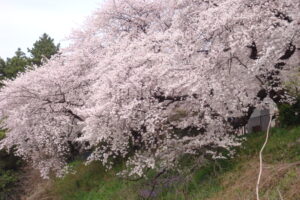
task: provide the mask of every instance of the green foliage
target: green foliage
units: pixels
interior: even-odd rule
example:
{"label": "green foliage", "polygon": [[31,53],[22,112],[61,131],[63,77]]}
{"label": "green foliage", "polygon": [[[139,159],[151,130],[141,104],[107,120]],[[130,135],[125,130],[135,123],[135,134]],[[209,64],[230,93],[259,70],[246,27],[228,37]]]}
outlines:
{"label": "green foliage", "polygon": [[[22,161],[17,157],[12,154],[12,152],[8,153],[6,151],[2,150],[0,152],[0,200],[4,200],[12,198],[13,192],[18,181],[18,176],[20,172],[20,168],[22,165]],[[0,140],[4,138],[5,136],[5,131],[1,130],[0,131]]]}
{"label": "green foliage", "polygon": [[3,79],[5,75],[4,70],[6,68],[6,64],[5,60],[3,60],[0,56],[0,79]]}
{"label": "green foliage", "polygon": [[31,57],[29,60],[31,64],[31,65],[35,65],[39,66],[42,64],[42,60],[44,57],[48,59],[50,59],[51,56],[55,54],[59,51],[60,44],[56,45],[54,44],[54,40],[45,33],[33,44],[33,48],[27,50],[30,53]]}
{"label": "green foliage", "polygon": [[281,127],[287,127],[291,126],[300,125],[300,89],[299,91],[300,85],[300,68],[299,66],[298,70],[289,77],[289,81],[285,83],[285,86],[287,93],[296,99],[295,103],[291,105],[287,104],[285,104],[279,105],[279,119]]}
{"label": "green foliage", "polygon": [[0,140],[2,140],[5,136],[5,131],[1,130],[0,131]]}
{"label": "green foliage", "polygon": [[15,56],[11,58],[8,58],[5,64],[2,72],[5,77],[11,79],[16,77],[19,72],[24,72],[26,68],[26,67],[29,63],[27,58],[24,52],[19,48],[18,49],[15,53]]}
{"label": "green foliage", "polygon": [[282,127],[286,127],[298,125],[300,124],[300,97],[298,97],[295,104],[291,105],[287,104],[283,104],[279,106],[279,118],[280,124]]}
{"label": "green foliage", "polygon": [[10,196],[14,189],[16,183],[18,179],[17,177],[17,173],[15,171],[11,170],[4,170],[0,168],[0,200],[10,199],[8,197]]}
{"label": "green foliage", "polygon": [[7,60],[6,61],[1,58],[0,59],[0,80],[9,79],[14,79],[17,75],[18,73],[23,72],[24,72],[27,66],[30,66],[35,65],[40,66],[43,58],[47,58],[48,59],[59,51],[59,44],[55,45],[54,40],[45,33],[32,45],[34,46],[30,49],[28,49],[29,54],[30,52],[30,57],[27,57],[25,53],[19,48],[17,50],[12,58],[7,58]]}

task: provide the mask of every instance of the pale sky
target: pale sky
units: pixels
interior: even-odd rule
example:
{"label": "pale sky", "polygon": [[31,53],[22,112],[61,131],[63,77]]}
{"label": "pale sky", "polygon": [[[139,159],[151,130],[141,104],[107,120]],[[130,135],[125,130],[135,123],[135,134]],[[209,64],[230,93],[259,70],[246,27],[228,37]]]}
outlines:
{"label": "pale sky", "polygon": [[80,26],[84,21],[95,9],[99,7],[102,0],[0,0],[0,57],[4,59],[8,57],[12,57],[19,46],[27,54],[27,48],[31,48],[33,44],[43,33],[47,33],[50,37],[54,38],[54,43],[61,43],[62,46],[66,45],[65,37],[69,35],[72,30]]}

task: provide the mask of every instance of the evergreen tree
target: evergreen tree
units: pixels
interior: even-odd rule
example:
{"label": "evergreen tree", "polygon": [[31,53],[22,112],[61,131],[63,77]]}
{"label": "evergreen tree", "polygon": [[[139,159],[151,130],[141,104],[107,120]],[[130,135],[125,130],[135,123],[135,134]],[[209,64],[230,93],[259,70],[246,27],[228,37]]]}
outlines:
{"label": "evergreen tree", "polygon": [[0,56],[0,79],[3,79],[4,75],[5,77],[4,70],[6,66],[6,64],[5,60],[3,60]]}
{"label": "evergreen tree", "polygon": [[48,34],[44,33],[33,45],[33,48],[31,49],[28,48],[28,52],[31,54],[30,63],[31,65],[35,65],[40,66],[42,63],[42,59],[45,58],[49,59],[52,55],[56,54],[59,50],[60,44],[55,45],[54,43],[54,39],[51,38]]}
{"label": "evergreen tree", "polygon": [[[15,56],[7,59],[6,64],[4,62],[3,72],[3,76],[4,74],[5,78],[15,78],[18,73],[20,72],[24,72],[27,65],[29,64],[28,59],[23,51],[19,48],[18,49],[15,53]],[[3,66],[3,63],[2,64]]]}

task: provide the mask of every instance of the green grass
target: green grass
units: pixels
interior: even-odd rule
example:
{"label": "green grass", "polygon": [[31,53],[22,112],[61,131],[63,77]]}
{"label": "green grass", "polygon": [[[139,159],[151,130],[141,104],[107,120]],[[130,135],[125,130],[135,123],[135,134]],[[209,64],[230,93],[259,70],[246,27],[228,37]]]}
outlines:
{"label": "green grass", "polygon": [[[235,159],[226,160],[212,161],[201,167],[196,168],[193,172],[180,174],[185,180],[170,187],[164,188],[155,199],[166,200],[203,200],[252,199],[254,193],[253,189],[256,181],[258,161],[258,153],[265,139],[265,133],[259,133],[249,134],[242,148],[238,148]],[[95,162],[87,166],[79,162],[73,164],[74,168],[77,173],[67,175],[61,179],[56,179],[51,190],[55,197],[54,199],[69,200],[136,200],[140,199],[138,192],[141,188],[145,188],[149,180],[131,181],[119,178],[114,174],[122,169],[122,166],[118,166],[107,172],[104,169],[100,164]],[[296,127],[288,130],[279,128],[272,129],[269,141],[264,152],[264,164],[270,167],[265,173],[269,173],[261,187],[261,193],[262,197],[272,200],[279,199],[278,190],[288,199],[300,198],[296,191],[300,183],[299,166],[293,165],[289,166],[288,163],[300,162],[300,127]],[[190,168],[193,163],[190,158],[180,162],[183,166],[182,170]],[[179,175],[175,172],[170,172],[167,176]]]}
{"label": "green grass", "polygon": [[[289,162],[300,161],[300,127],[296,127],[289,130],[288,129],[276,128],[272,129],[270,134],[270,138],[264,151],[264,160],[268,163]],[[258,154],[259,151],[265,139],[265,133],[258,132],[260,133],[249,134],[247,142],[244,145],[242,150],[240,150],[240,157],[250,157],[254,155]]]}
{"label": "green grass", "polygon": [[123,180],[114,175],[119,171],[120,171],[121,167],[115,167],[113,170],[107,171],[102,167],[100,163],[94,162],[88,165],[87,166],[80,162],[72,163],[74,169],[77,173],[69,174],[61,179],[56,179],[54,187],[54,191],[60,199],[69,200],[103,200],[114,199],[118,200],[125,199],[118,194],[124,193],[134,199],[134,191],[128,191],[134,188],[133,185],[134,183],[129,181]]}

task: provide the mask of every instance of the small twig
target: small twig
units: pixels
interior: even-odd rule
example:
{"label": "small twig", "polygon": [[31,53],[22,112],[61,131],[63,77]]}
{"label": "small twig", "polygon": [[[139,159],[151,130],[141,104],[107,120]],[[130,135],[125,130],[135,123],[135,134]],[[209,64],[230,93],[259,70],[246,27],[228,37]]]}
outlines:
{"label": "small twig", "polygon": [[281,200],[283,200],[282,194],[281,193],[278,187],[277,186],[277,191],[279,195],[280,199]]}
{"label": "small twig", "polygon": [[121,179],[128,181],[136,182],[140,180],[144,179],[144,176],[142,176],[135,179],[133,179],[122,177]]}
{"label": "small twig", "polygon": [[270,120],[268,126],[266,137],[265,141],[259,153],[260,164],[260,168],[257,182],[256,187],[256,199],[259,200],[260,200],[259,195],[259,186],[261,178],[262,173],[263,161],[262,153],[268,141],[269,135],[270,126],[271,126],[272,117],[270,117]]}
{"label": "small twig", "polygon": [[162,171],[157,174],[154,178],[152,182],[152,186],[151,191],[147,199],[150,199],[155,189],[156,184],[156,180],[162,175],[166,172],[166,169],[163,169]]}
{"label": "small twig", "polygon": [[277,173],[281,171],[282,170],[288,169],[288,168],[300,165],[300,162],[292,162],[294,163],[290,163],[285,165],[277,170],[278,172]]}

